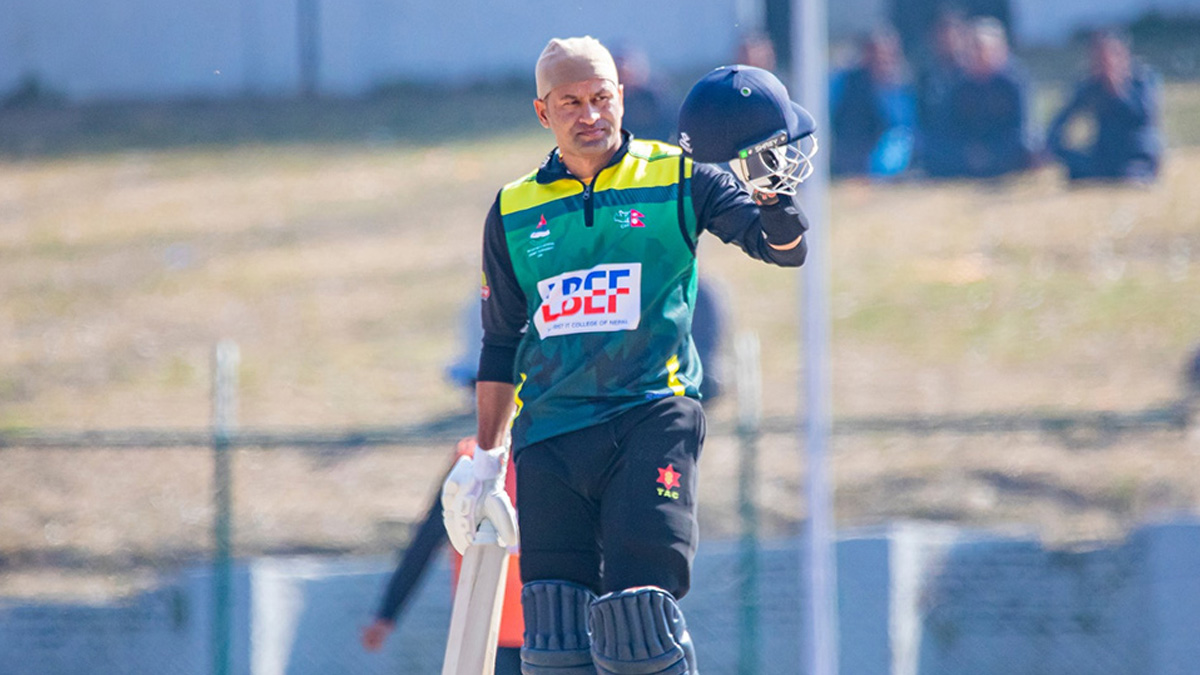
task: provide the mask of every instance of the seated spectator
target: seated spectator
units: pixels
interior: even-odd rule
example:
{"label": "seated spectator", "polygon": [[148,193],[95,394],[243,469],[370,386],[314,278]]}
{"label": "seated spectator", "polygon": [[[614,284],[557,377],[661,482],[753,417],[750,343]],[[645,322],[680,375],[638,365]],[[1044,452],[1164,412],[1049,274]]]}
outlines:
{"label": "seated spectator", "polygon": [[[1115,33],[1102,31],[1093,38],[1090,49],[1090,76],[1079,84],[1073,96],[1050,124],[1047,141],[1049,150],[1066,166],[1070,180],[1095,179],[1150,181],[1157,175],[1162,151],[1162,140],[1158,129],[1161,93],[1158,77],[1149,67],[1133,64],[1127,40]],[[1070,123],[1080,117],[1090,118],[1093,138],[1085,148],[1072,147],[1067,140]]]}
{"label": "seated spectator", "polygon": [[986,17],[974,20],[969,29],[968,52],[965,74],[951,90],[947,103],[947,147],[939,149],[941,163],[925,167],[930,176],[995,177],[1031,168],[1034,158],[1027,126],[1027,78],[1010,54],[1003,25],[997,19]]}
{"label": "seated spectator", "polygon": [[1189,397],[1193,398],[1200,402],[1200,347],[1197,347],[1186,363],[1184,373],[1185,387]]}
{"label": "seated spectator", "polygon": [[677,123],[677,106],[670,105],[666,86],[653,77],[649,61],[644,51],[638,48],[626,45],[612,50],[621,85],[624,90],[624,108],[623,127],[639,138],[668,141],[673,140]]}
{"label": "seated spectator", "polygon": [[860,65],[836,76],[833,82],[830,101],[830,115],[833,138],[830,166],[832,175],[851,176],[855,175],[894,176],[907,168],[912,154],[915,117],[915,97],[898,34],[889,27],[871,32],[860,44]]}
{"label": "seated spectator", "polygon": [[945,7],[938,14],[931,31],[927,60],[917,79],[917,116],[918,132],[915,152],[917,162],[926,167],[928,172],[935,175],[943,175],[947,172],[944,168],[950,158],[946,152],[951,146],[948,120],[950,92],[964,78],[968,35],[968,25],[963,11],[952,7]]}

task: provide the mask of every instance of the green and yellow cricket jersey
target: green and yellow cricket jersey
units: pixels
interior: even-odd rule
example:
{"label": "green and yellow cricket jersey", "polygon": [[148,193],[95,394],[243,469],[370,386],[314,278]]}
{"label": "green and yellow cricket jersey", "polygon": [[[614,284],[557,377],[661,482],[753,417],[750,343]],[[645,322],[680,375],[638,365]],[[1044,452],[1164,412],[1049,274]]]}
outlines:
{"label": "green and yellow cricket jersey", "polygon": [[646,401],[669,396],[697,397],[703,371],[690,334],[697,287],[696,239],[705,228],[724,241],[738,245],[751,257],[787,267],[803,263],[804,246],[781,252],[767,245],[764,227],[795,240],[807,226],[798,209],[789,204],[760,210],[730,175],[711,165],[694,165],[675,145],[626,137],[623,147],[588,186],[572,176],[553,152],[537,170],[503,187],[489,214],[484,237],[483,321],[484,340],[479,379],[516,383],[518,412],[512,431],[515,448],[604,422]]}
{"label": "green and yellow cricket jersey", "polygon": [[602,422],[649,399],[671,396],[697,396],[702,369],[690,336],[692,312],[696,290],[695,219],[689,199],[681,199],[681,182],[690,179],[691,160],[683,160],[679,148],[658,142],[632,140],[620,161],[602,171],[589,187],[564,172],[546,183],[546,166],[504,187],[499,194],[499,208],[513,274],[526,299],[527,329],[518,346],[515,366],[519,409],[513,435],[526,444]]}

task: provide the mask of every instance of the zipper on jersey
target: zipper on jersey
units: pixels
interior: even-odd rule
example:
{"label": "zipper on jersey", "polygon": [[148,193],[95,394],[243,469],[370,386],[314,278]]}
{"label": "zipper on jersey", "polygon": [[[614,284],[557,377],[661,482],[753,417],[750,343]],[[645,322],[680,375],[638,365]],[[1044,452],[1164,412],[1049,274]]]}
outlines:
{"label": "zipper on jersey", "polygon": [[589,228],[593,226],[594,219],[593,198],[593,187],[597,177],[593,177],[591,184],[585,184],[582,196],[584,204],[584,210],[585,226]]}

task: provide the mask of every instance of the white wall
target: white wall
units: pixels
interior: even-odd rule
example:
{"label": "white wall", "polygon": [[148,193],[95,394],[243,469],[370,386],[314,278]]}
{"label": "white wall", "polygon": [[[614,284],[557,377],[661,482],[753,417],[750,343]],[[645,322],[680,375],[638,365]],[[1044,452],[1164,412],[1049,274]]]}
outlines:
{"label": "white wall", "polygon": [[547,3],[536,0],[510,0],[501,4],[472,0],[449,3],[396,3],[390,0],[359,0],[350,3],[323,0],[322,82],[331,90],[351,92],[369,87],[371,82],[401,79],[436,82],[445,79],[464,81],[505,73],[532,78],[533,64],[549,37],[590,34],[609,44],[625,40],[644,46],[655,66],[667,70],[716,67],[731,55],[737,34],[733,0],[698,3],[679,0],[648,2],[621,0],[605,3]]}
{"label": "white wall", "polygon": [[[257,76],[277,87],[286,82],[273,83],[287,74],[280,71],[276,52],[290,46],[282,43],[263,50],[256,48],[252,26],[273,24],[270,40],[280,40],[290,17],[277,11],[288,4],[277,0],[207,0],[203,2],[163,2],[155,0],[107,0],[103,2],[82,2],[78,0],[0,1],[0,74],[0,91],[10,90],[23,76],[33,75],[44,85],[73,99],[228,95],[243,91]],[[250,9],[263,9],[257,16]]]}
{"label": "white wall", "polygon": [[[103,0],[0,0],[0,95],[13,90],[26,75],[73,101],[295,94],[300,89],[297,0]],[[397,0],[316,0],[320,26],[318,90],[330,94],[360,94],[379,84],[400,80],[463,83],[496,76],[528,76],[538,53],[550,37],[589,34],[609,42],[628,41],[645,47],[655,66],[667,71],[702,71],[728,61],[742,27],[737,17],[753,17],[746,0],[613,0],[603,3],[549,3],[539,0],[416,2]],[[1059,43],[1081,28],[1136,18],[1148,11],[1200,14],[1200,0],[1012,0],[1017,37],[1022,44]],[[890,0],[850,0],[830,3],[831,34],[835,39],[854,35],[886,19]]]}
{"label": "white wall", "polygon": [[[107,0],[98,3],[81,0],[0,0],[0,92],[11,91],[25,75],[35,76],[45,87],[78,101],[95,99],[228,96],[246,93],[274,95],[296,93],[300,84],[297,0]],[[729,59],[738,34],[735,0],[709,0],[699,3],[686,0],[614,0],[604,3],[547,3],[536,0],[425,2],[390,0],[317,0],[320,32],[319,90],[330,94],[359,94],[379,84],[397,80],[469,82],[476,79],[500,76],[530,76],[537,55],[550,37],[590,34],[604,41],[626,40],[644,47],[657,68],[705,70]]]}

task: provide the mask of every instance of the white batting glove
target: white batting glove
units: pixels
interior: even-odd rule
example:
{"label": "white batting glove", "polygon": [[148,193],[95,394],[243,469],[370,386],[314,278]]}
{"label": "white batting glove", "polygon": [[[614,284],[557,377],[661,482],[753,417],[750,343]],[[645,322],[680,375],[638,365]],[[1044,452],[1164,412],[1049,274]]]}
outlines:
{"label": "white batting glove", "polygon": [[486,518],[496,530],[497,542],[512,552],[516,552],[518,545],[518,530],[515,509],[504,487],[509,449],[503,447],[487,450],[477,447],[474,452],[474,459],[464,456],[458,459],[444,483],[442,491],[443,521],[451,543],[461,555],[473,541],[480,523]]}

